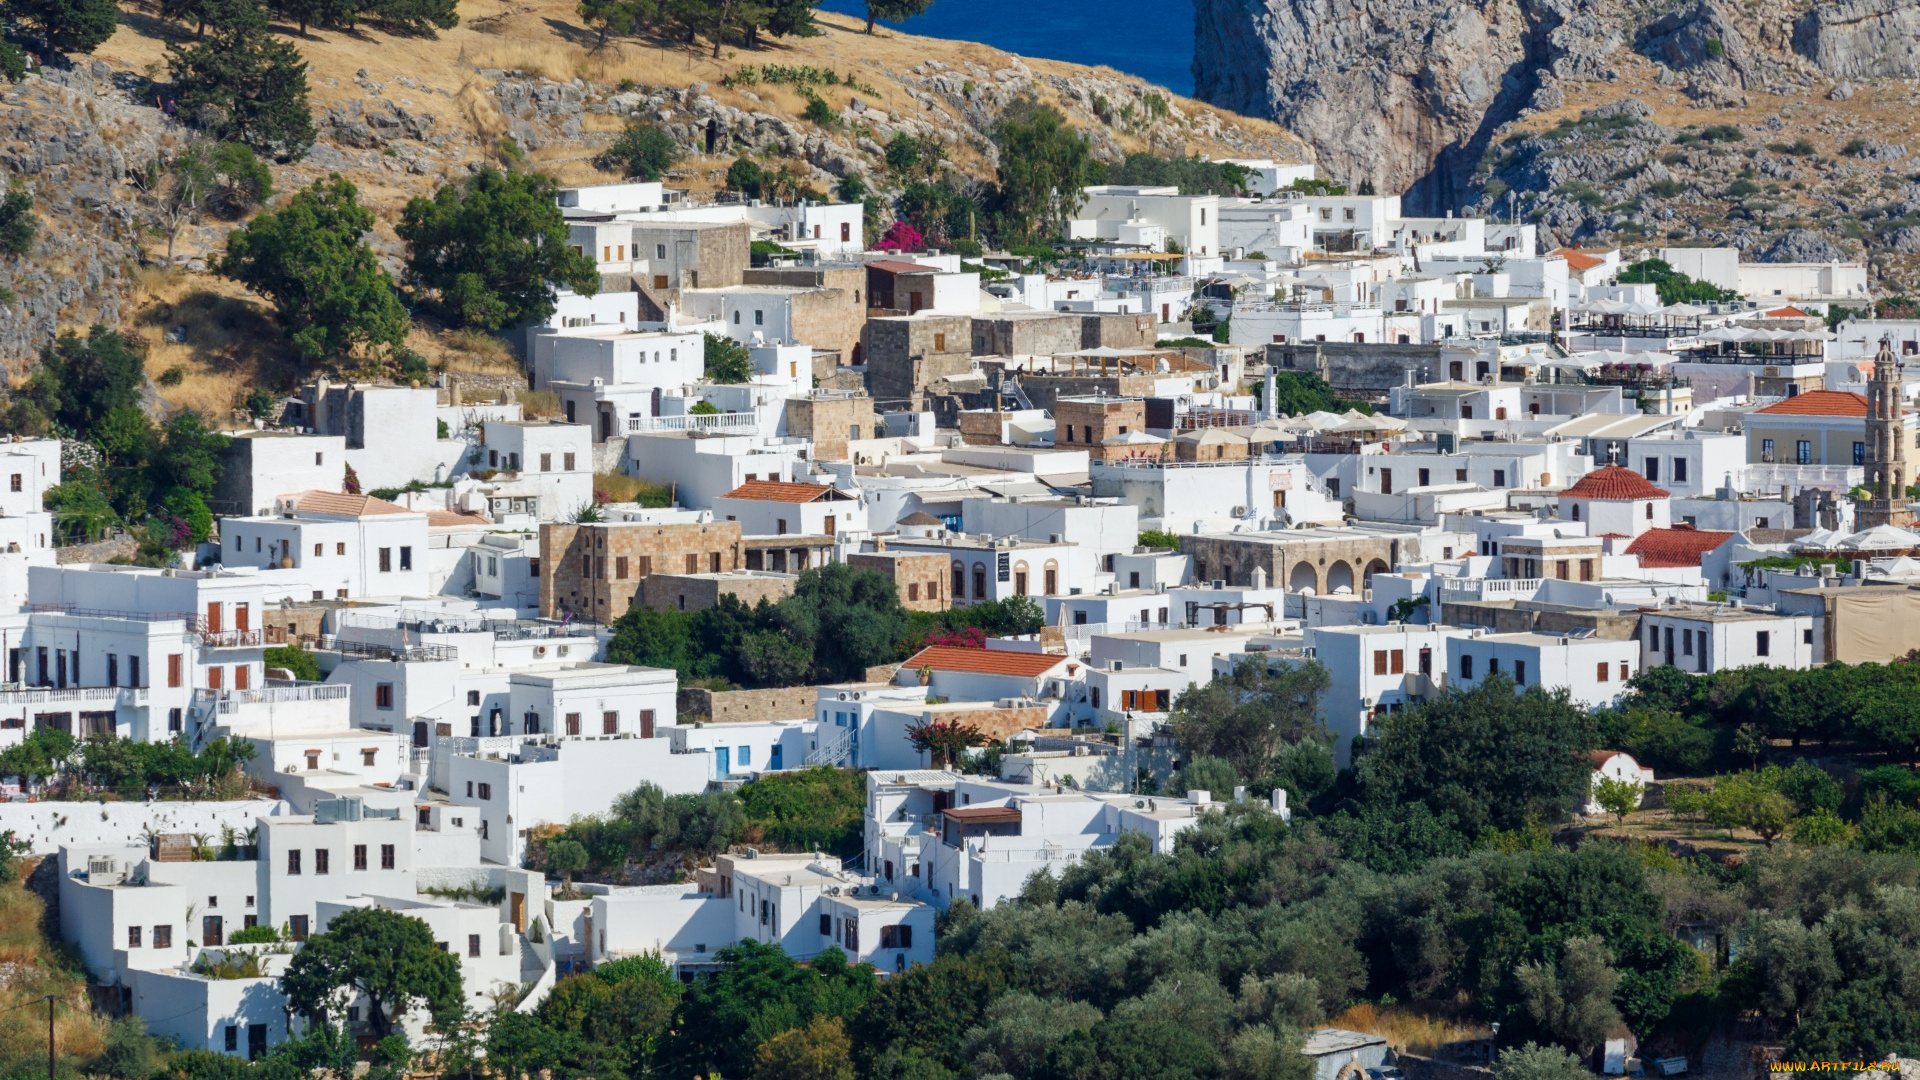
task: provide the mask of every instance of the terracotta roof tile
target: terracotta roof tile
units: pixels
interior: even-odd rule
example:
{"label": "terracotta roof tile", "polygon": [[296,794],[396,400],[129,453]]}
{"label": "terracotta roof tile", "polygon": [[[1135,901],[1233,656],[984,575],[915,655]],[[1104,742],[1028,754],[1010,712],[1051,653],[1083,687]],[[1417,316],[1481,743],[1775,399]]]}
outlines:
{"label": "terracotta roof tile", "polygon": [[1762,316],[1772,318],[1803,318],[1808,317],[1809,313],[1794,306],[1789,305],[1784,307],[1764,312]]}
{"label": "terracotta roof tile", "polygon": [[722,498],[793,503],[808,503],[831,497],[837,494],[832,486],[764,480],[751,480],[724,494]]}
{"label": "terracotta roof tile", "polygon": [[1577,249],[1563,248],[1551,253],[1563,258],[1571,270],[1578,272],[1583,272],[1604,264],[1604,259],[1587,254]]}
{"label": "terracotta roof tile", "polygon": [[928,646],[904,662],[902,669],[912,671],[924,666],[937,671],[955,671],[986,674],[1011,675],[1030,678],[1045,674],[1068,658],[1059,654],[1015,652],[1006,650],[961,648],[949,646]]}
{"label": "terracotta roof tile", "polygon": [[491,520],[486,514],[450,511],[446,510],[432,510],[427,512],[428,526],[467,526],[492,524]]}
{"label": "terracotta roof tile", "polygon": [[1655,486],[1639,473],[1626,467],[1610,465],[1589,472],[1574,484],[1561,492],[1561,497],[1567,497],[1608,501],[1629,501],[1669,497],[1670,492]]}
{"label": "terracotta roof tile", "polygon": [[898,260],[874,260],[865,264],[868,268],[896,274],[905,273],[940,273],[939,268]]}
{"label": "terracotta roof tile", "polygon": [[363,516],[414,512],[396,504],[368,495],[351,495],[342,493],[308,490],[288,497],[297,511],[352,516]]}
{"label": "terracotta roof tile", "polygon": [[1813,390],[1796,395],[1774,404],[1756,410],[1758,414],[1852,417],[1866,417],[1868,407],[1867,399],[1862,394],[1846,391]]}
{"label": "terracotta roof tile", "polygon": [[1624,553],[1639,556],[1643,568],[1679,568],[1700,566],[1704,555],[1718,548],[1737,535],[1731,532],[1697,530],[1686,526],[1677,526],[1672,528],[1650,530],[1641,534],[1625,549]]}

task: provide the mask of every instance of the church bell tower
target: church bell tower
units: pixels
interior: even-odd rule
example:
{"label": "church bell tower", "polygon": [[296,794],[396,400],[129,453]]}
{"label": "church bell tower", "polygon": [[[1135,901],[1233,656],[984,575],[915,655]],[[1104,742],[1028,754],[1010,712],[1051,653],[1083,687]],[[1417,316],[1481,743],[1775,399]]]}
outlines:
{"label": "church bell tower", "polygon": [[1858,507],[1857,524],[1862,530],[1882,525],[1911,529],[1916,518],[1905,490],[1910,481],[1904,448],[1908,438],[1903,421],[1901,364],[1893,352],[1891,340],[1883,338],[1874,362],[1867,394],[1865,484],[1870,496]]}

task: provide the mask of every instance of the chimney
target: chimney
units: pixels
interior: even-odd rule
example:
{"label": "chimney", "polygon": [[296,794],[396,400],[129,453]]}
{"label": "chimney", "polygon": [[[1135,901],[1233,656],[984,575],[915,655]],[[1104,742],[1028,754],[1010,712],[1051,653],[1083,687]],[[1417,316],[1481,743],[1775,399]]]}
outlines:
{"label": "chimney", "polygon": [[877,537],[873,540],[875,553],[885,553],[887,549],[887,540],[883,537]]}

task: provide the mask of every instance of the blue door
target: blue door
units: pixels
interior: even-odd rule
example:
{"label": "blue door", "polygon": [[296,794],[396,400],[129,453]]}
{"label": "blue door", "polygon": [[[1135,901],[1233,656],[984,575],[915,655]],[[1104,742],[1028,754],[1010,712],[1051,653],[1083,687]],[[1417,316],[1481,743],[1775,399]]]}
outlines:
{"label": "blue door", "polygon": [[723,778],[731,774],[731,749],[727,747],[719,747],[714,750],[716,775]]}
{"label": "blue door", "polygon": [[781,770],[783,767],[783,747],[777,743],[770,750],[768,766],[769,770]]}

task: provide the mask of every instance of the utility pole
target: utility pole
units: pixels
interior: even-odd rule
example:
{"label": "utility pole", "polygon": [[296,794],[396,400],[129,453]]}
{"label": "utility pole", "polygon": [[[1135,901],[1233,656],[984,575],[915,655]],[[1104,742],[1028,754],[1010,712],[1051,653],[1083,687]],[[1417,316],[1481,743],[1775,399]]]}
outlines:
{"label": "utility pole", "polygon": [[46,998],[48,1010],[48,1029],[47,1058],[48,1080],[55,1080],[55,1045],[54,1016],[55,995],[50,994]]}

